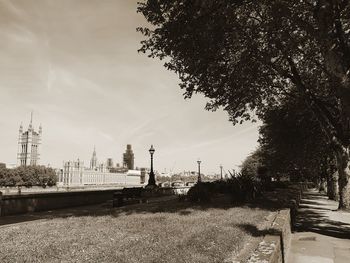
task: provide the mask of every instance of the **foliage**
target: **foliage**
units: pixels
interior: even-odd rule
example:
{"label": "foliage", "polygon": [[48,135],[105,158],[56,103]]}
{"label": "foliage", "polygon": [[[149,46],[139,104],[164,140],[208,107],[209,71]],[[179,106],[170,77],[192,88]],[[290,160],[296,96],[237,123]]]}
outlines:
{"label": "foliage", "polygon": [[57,176],[55,172],[52,168],[48,168],[44,166],[22,166],[12,169],[0,168],[0,186],[24,186],[28,187],[35,186],[43,186],[43,187],[56,185],[57,180]]}
{"label": "foliage", "polygon": [[212,182],[198,183],[194,186],[189,189],[187,196],[190,202],[210,202],[214,196],[220,194],[229,195],[233,203],[239,203],[254,200],[261,192],[261,184],[255,179],[243,176],[234,177],[224,181],[220,180]]}
{"label": "foliage", "polygon": [[187,194],[187,197],[189,201],[194,202],[210,202],[213,194],[212,184],[210,183],[197,183],[197,184],[190,188]]}
{"label": "foliage", "polygon": [[301,181],[307,179],[311,181],[316,181],[321,176],[326,177],[331,163],[334,159],[333,150],[330,143],[326,140],[317,120],[311,111],[306,108],[299,97],[285,99],[281,104],[274,106],[263,115],[263,124],[260,130],[260,152],[261,158],[270,173],[276,177],[287,176],[295,181]]}
{"label": "foliage", "polygon": [[241,172],[243,176],[253,178],[257,178],[259,173],[257,172],[261,171],[261,170],[263,166],[262,153],[260,148],[258,148],[252,153],[248,156],[246,158],[241,165]]}
{"label": "foliage", "polygon": [[[339,114],[336,103],[332,98],[340,95],[335,92],[345,84],[344,79],[348,80],[347,72],[340,73],[328,64],[331,56],[346,69],[350,68],[350,63],[344,55],[348,50],[346,39],[349,39],[350,32],[349,13],[349,4],[345,3],[341,6],[330,6],[329,1],[318,1],[318,5],[313,5],[306,1],[283,1],[279,0],[241,1],[208,0],[204,1],[184,1],[149,0],[139,4],[139,10],[154,27],[138,29],[148,38],[143,41],[140,51],[149,53],[149,57],[167,58],[165,66],[179,74],[181,88],[185,89],[185,97],[190,97],[195,93],[200,92],[210,99],[207,109],[216,109],[221,106],[229,112],[232,121],[236,123],[239,118],[250,119],[254,110],[263,111],[287,95],[297,92],[302,95],[304,100],[323,118],[333,110],[335,114]],[[335,28],[337,18],[342,22],[339,28]],[[343,34],[343,39],[335,33]],[[326,21],[327,15],[331,15]]]}

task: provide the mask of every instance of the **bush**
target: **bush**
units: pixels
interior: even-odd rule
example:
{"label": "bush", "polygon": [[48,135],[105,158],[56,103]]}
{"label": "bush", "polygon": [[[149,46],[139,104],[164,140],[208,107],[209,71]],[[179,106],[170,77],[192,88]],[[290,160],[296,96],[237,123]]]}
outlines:
{"label": "bush", "polygon": [[189,201],[194,202],[210,202],[212,194],[213,194],[213,189],[212,185],[209,185],[212,183],[197,183],[197,184],[190,188],[187,194],[187,197]]}
{"label": "bush", "polygon": [[239,203],[243,202],[252,201],[260,194],[262,189],[261,184],[257,181],[251,178],[240,176],[242,177],[232,178],[225,181],[218,181],[202,183],[198,183],[189,190],[187,194],[187,200],[194,202],[208,202],[216,195],[220,194],[229,195],[233,203]]}
{"label": "bush", "polygon": [[228,181],[228,183],[230,186],[230,193],[232,200],[232,202],[237,203],[243,202],[252,201],[261,194],[261,190],[262,190],[260,182],[257,181],[252,178],[241,176],[242,177],[233,178]]}
{"label": "bush", "polygon": [[273,181],[271,182],[264,182],[262,185],[263,189],[266,191],[273,191],[277,188],[281,189],[285,189],[289,187],[290,183],[291,182],[281,181]]}

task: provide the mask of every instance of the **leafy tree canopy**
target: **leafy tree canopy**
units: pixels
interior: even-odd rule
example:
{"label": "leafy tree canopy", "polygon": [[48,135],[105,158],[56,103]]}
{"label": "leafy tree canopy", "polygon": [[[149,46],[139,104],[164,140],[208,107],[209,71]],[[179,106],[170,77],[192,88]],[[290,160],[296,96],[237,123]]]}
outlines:
{"label": "leafy tree canopy", "polygon": [[317,178],[322,174],[326,173],[329,166],[334,160],[334,154],[330,143],[326,141],[317,121],[309,110],[305,108],[299,98],[294,98],[286,100],[281,104],[270,109],[263,117],[264,123],[260,129],[260,135],[261,155],[264,163],[272,175],[285,174],[299,177],[303,176],[311,180]]}
{"label": "leafy tree canopy", "polygon": [[350,25],[350,1],[314,0],[291,1],[287,0],[238,0],[234,1],[218,0],[176,0],[172,1],[162,0],[150,0],[139,4],[138,11],[143,14],[153,28],[138,28],[147,38],[142,43],[141,52],[147,52],[150,57],[166,58],[165,66],[178,74],[181,81],[180,85],[185,91],[184,95],[187,99],[197,92],[204,94],[209,100],[206,108],[214,110],[221,106],[228,112],[233,123],[244,120],[249,120],[254,112],[260,114],[279,102],[286,96],[293,96],[297,91],[302,97],[305,104],[313,110],[322,123],[322,128],[328,132],[328,138],[335,136],[344,143],[344,120],[350,114],[344,114],[344,104],[350,104],[349,76],[350,72],[350,51],[349,47]]}

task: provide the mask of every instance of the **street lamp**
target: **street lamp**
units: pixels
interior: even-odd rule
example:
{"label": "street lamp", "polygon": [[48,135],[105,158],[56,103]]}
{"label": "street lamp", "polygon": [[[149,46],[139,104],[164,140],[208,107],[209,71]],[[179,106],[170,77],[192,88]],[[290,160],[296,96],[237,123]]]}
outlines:
{"label": "street lamp", "polygon": [[223,180],[223,178],[222,171],[223,167],[224,166],[220,165],[220,170],[221,178],[220,176],[221,180]]}
{"label": "street lamp", "polygon": [[201,178],[200,169],[201,160],[198,159],[197,161],[198,165],[198,178],[197,182],[200,183],[201,182]]}
{"label": "street lamp", "polygon": [[155,186],[156,184],[155,179],[155,175],[153,169],[153,155],[155,151],[155,148],[154,150],[153,145],[151,145],[151,148],[149,150],[150,156],[151,154],[151,170],[149,176],[148,185],[151,186]]}

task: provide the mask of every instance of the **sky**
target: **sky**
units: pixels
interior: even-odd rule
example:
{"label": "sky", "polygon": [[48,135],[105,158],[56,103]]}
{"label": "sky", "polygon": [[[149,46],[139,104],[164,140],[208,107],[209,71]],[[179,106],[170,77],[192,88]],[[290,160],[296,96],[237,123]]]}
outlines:
{"label": "sky", "polygon": [[222,164],[225,172],[229,169],[237,169],[246,156],[257,147],[258,129],[256,122],[234,126],[229,122],[227,113],[221,110],[210,112],[205,110],[206,99],[200,95],[196,95],[191,99],[185,100],[176,74],[165,69],[160,61],[149,58],[145,55],[137,52],[143,37],[135,28],[147,24],[141,14],[136,13],[137,0],[0,0],[0,161],[9,164],[16,164],[18,130],[21,123],[27,129],[33,110],[33,124],[36,130],[41,123],[43,130],[40,164],[61,168],[64,161],[82,159],[87,167],[95,145],[99,162],[110,158],[120,163],[127,144],[132,144],[135,157],[135,165],[139,167],[149,167],[150,158],[148,150],[153,143],[155,149],[154,160],[155,169],[161,172],[197,171],[197,160],[201,159],[201,171],[206,174],[219,172]]}

